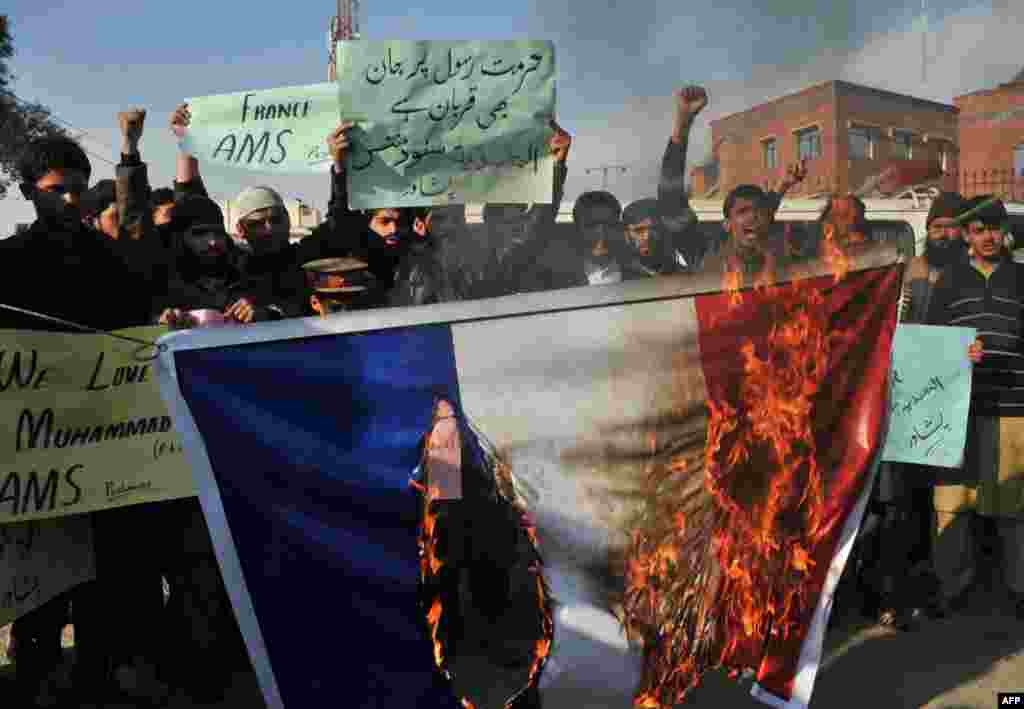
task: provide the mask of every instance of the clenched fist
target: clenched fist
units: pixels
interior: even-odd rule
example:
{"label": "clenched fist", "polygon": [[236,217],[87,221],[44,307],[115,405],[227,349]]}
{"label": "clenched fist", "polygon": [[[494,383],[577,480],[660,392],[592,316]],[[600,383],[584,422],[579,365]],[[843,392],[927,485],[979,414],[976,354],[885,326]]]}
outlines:
{"label": "clenched fist", "polygon": [[171,116],[170,121],[170,130],[180,142],[184,137],[185,132],[190,123],[191,116],[188,104],[184,103],[179,105]]}
{"label": "clenched fist", "polygon": [[[134,148],[138,145],[143,133],[146,110],[137,108],[118,113],[118,122],[123,141],[126,146]],[[134,150],[123,150],[123,152],[134,152]]]}

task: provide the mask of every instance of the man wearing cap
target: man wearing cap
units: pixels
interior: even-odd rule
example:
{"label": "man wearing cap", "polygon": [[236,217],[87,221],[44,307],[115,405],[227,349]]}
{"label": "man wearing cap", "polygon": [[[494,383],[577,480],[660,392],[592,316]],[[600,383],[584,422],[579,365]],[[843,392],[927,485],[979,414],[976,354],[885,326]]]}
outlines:
{"label": "man wearing cap", "polygon": [[309,286],[308,313],[324,317],[340,312],[362,309],[368,306],[367,300],[373,289],[374,277],[365,261],[351,257],[337,257],[317,260],[303,265]]}
{"label": "man wearing cap", "polygon": [[245,264],[246,285],[260,301],[261,305],[280,317],[300,317],[304,312],[303,297],[306,285],[305,276],[300,266],[298,249],[290,243],[290,218],[283,200],[275,190],[265,186],[247,188],[235,200],[235,237],[247,245],[250,255]]}
{"label": "man wearing cap", "polygon": [[965,260],[967,256],[967,245],[963,238],[962,228],[957,219],[963,211],[964,199],[957,193],[948,192],[940,194],[933,202],[926,218],[927,236],[924,253],[913,258],[908,267],[901,304],[900,321],[904,323],[925,323],[932,294],[943,269]]}
{"label": "man wearing cap", "polygon": [[984,349],[970,352],[975,365],[972,377],[971,410],[964,464],[961,470],[937,469],[935,499],[937,537],[933,552],[935,569],[942,589],[932,610],[942,616],[960,603],[975,580],[977,565],[971,531],[971,512],[993,520],[1002,541],[1002,578],[1010,592],[1018,618],[1024,619],[1024,354],[1021,315],[1024,304],[1024,265],[1011,261],[1004,242],[1008,215],[1002,202],[990,195],[968,199],[958,223],[963,225],[969,247],[969,259],[949,266],[938,279],[929,307],[929,323],[976,328]]}
{"label": "man wearing cap", "polygon": [[[929,542],[932,526],[934,468],[926,466],[888,463],[881,466],[875,492],[881,521],[878,543],[878,562],[879,624],[908,629],[917,625],[927,594],[922,590],[924,575],[907,573],[914,561],[929,560]],[[943,271],[954,264],[967,261],[967,250],[957,218],[963,211],[963,198],[957,193],[948,192],[940,195],[933,201],[926,219],[927,239],[923,255],[914,256],[907,269],[901,302],[900,323],[925,324],[934,289]]]}

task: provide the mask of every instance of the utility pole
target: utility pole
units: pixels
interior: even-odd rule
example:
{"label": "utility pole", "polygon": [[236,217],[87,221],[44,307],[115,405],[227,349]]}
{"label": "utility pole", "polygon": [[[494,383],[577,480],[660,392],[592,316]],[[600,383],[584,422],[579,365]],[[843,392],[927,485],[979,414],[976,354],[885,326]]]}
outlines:
{"label": "utility pole", "polygon": [[928,29],[927,0],[922,0],[922,62],[921,66],[922,72],[922,84],[927,84],[927,45]]}
{"label": "utility pole", "polygon": [[608,172],[617,170],[619,174],[623,174],[628,171],[629,166],[627,165],[608,164],[589,168],[585,168],[585,174],[591,174],[598,171],[602,172],[602,190],[606,190],[608,185]]}

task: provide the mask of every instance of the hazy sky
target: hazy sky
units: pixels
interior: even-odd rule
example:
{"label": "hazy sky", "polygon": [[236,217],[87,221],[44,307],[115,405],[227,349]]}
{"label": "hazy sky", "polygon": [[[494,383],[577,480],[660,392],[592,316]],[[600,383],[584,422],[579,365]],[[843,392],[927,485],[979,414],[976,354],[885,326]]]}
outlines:
{"label": "hazy sky", "polygon": [[[775,0],[767,12],[752,0],[719,0],[689,4],[673,0],[512,0],[502,3],[437,0],[411,11],[408,0],[365,0],[363,37],[385,39],[553,39],[559,68],[557,93],[559,120],[574,136],[567,198],[601,185],[599,174],[585,175],[584,168],[610,163],[630,165],[629,172],[610,180],[610,188],[624,200],[647,196],[654,187],[657,164],[670,128],[670,90],[684,83],[705,83],[713,99],[695,128],[691,165],[706,154],[710,119],[818,81],[840,78],[938,100],[1009,80],[1024,64],[1024,53],[1017,49],[1024,24],[1024,2],[992,0],[961,10],[953,0],[927,0],[929,67],[927,81],[921,81],[921,0]],[[3,11],[10,16],[16,52],[12,65],[18,95],[49,105],[58,117],[87,132],[81,140],[94,157],[94,179],[111,176],[112,168],[99,158],[117,161],[116,112],[137,104],[150,110],[142,148],[154,186],[168,185],[173,177],[175,144],[166,127],[169,112],[185,97],[326,81],[327,24],[335,3],[302,1],[269,5],[222,0],[132,3],[104,0],[88,3],[41,0],[7,0]],[[327,203],[327,178],[283,178],[211,168],[203,172],[215,197],[231,197],[246,186],[266,181],[321,208]],[[0,229],[9,234],[14,221],[31,221],[32,211],[14,189],[0,204]]]}

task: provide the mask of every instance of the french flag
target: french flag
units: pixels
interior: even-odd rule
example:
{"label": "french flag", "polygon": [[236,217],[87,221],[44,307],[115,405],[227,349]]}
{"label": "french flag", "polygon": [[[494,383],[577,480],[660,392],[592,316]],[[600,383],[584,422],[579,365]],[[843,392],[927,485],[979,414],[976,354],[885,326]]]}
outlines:
{"label": "french flag", "polygon": [[[671,706],[704,672],[717,668],[755,673],[754,696],[775,707],[807,707],[817,670],[833,594],[861,520],[884,436],[888,375],[902,271],[893,252],[864,254],[841,279],[821,269],[798,280],[731,293],[717,275],[681,276],[429,307],[379,310],[248,326],[178,332],[165,337],[160,366],[162,391],[184,443],[232,602],[269,707],[502,707],[532,691],[545,707]],[[507,609],[477,614],[458,578],[432,603],[424,603],[424,580],[461,553],[480,559],[513,540],[496,519],[516,508],[540,554],[528,569],[505,568]],[[460,442],[461,490],[439,516],[425,501],[425,441],[437,424],[438,401],[451,405]],[[465,537],[425,563],[434,524],[450,524]],[[438,629],[457,608],[461,621],[439,636]],[[471,477],[499,494],[474,493]]]}

